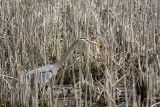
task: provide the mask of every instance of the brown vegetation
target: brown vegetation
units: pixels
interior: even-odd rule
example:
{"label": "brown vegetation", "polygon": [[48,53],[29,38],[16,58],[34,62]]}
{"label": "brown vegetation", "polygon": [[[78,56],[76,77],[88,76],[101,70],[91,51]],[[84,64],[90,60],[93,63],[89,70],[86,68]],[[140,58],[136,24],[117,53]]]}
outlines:
{"label": "brown vegetation", "polygon": [[[132,106],[137,107],[146,106],[158,106],[160,99],[160,46],[160,4],[159,0],[1,0],[0,3],[0,106],[56,106],[72,105],[83,106],[103,106],[114,107]],[[81,44],[77,46],[58,72],[54,84],[48,83],[48,87],[36,88],[32,89],[26,80],[25,75],[28,71],[46,64],[52,64],[60,59],[66,52],[69,46],[80,37],[86,37],[101,44],[101,46],[96,46]]]}

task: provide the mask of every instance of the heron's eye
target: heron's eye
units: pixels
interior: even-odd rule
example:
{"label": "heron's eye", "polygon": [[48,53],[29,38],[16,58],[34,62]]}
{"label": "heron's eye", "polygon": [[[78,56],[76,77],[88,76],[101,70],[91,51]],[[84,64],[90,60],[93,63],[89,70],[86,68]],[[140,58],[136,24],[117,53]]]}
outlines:
{"label": "heron's eye", "polygon": [[52,70],[47,71],[50,72],[52,73]]}

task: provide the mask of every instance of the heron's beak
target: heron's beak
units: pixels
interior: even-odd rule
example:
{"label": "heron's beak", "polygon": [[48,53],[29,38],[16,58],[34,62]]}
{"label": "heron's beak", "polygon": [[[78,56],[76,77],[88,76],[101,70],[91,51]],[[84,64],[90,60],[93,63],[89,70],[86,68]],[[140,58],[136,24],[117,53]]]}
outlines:
{"label": "heron's beak", "polygon": [[95,42],[89,41],[89,43],[96,45],[100,45],[100,44]]}

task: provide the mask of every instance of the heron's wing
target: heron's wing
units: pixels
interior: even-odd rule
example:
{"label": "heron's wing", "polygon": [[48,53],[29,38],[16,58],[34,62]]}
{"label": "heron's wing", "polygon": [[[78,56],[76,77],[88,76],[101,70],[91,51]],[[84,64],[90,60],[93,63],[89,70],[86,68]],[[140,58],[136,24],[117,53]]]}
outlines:
{"label": "heron's wing", "polygon": [[[47,83],[52,76],[52,73],[50,72],[41,72],[38,77],[39,84],[40,83]],[[33,73],[32,75],[31,73],[30,81],[31,79],[31,84],[34,83],[36,77],[34,76],[37,76]]]}
{"label": "heron's wing", "polygon": [[54,68],[54,65],[46,65],[41,67],[40,67],[32,70],[27,73],[27,74],[31,74],[37,72],[46,72],[53,69],[51,68]]}
{"label": "heron's wing", "polygon": [[29,78],[31,82],[31,84],[34,84],[35,78],[36,74],[35,76],[36,72],[37,72],[39,76],[38,77],[39,82],[42,83],[46,83],[50,80],[48,79],[52,77],[52,68],[55,66],[53,65],[48,65],[38,68],[35,69],[30,71],[26,74],[28,80]]}

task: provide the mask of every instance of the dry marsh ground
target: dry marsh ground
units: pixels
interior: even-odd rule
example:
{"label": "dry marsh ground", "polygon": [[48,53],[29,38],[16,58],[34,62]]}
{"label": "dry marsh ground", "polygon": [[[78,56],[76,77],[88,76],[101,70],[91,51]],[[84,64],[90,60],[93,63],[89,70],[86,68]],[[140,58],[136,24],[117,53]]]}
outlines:
{"label": "dry marsh ground", "polygon": [[[80,107],[95,106],[120,107],[133,107],[156,107],[160,106],[160,0],[0,0],[0,105],[5,107],[8,106],[37,106],[51,106],[49,107],[55,106],[59,107],[68,106],[76,106]],[[28,71],[48,64],[52,64],[60,59],[65,54],[72,43],[80,37],[86,37],[90,40],[95,41],[101,44],[101,46],[97,46],[82,44],[77,45],[73,52],[65,62],[57,74],[54,82],[48,83],[46,87],[39,87],[35,81],[35,87],[31,88],[28,81],[26,80],[25,75]]]}

